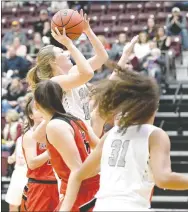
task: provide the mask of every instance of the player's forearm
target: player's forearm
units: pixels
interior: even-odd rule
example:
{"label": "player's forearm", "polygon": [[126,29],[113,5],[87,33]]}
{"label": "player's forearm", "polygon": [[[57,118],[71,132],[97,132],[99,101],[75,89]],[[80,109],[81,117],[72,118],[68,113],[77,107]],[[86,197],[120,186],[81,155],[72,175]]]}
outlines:
{"label": "player's forearm", "polygon": [[37,156],[32,159],[31,158],[29,162],[28,160],[28,165],[31,170],[33,170],[40,167],[41,166],[49,160],[49,156],[47,151],[45,151],[45,152]]}
{"label": "player's forearm", "polygon": [[79,73],[84,75],[86,76],[87,74],[89,78],[88,81],[93,77],[94,73],[92,68],[89,63],[79,50],[72,44],[67,47],[71,54],[71,55],[75,61],[77,69]]}
{"label": "player's forearm", "polygon": [[127,55],[123,54],[118,62],[118,65],[123,69],[125,65],[126,64],[128,59]]}
{"label": "player's forearm", "polygon": [[36,129],[34,131],[32,136],[34,140],[40,143],[45,143],[46,141],[46,127],[48,122],[44,120],[36,127]]}
{"label": "player's forearm", "polygon": [[188,175],[178,173],[174,172],[171,172],[171,173],[164,175],[161,180],[156,184],[158,184],[157,186],[161,188],[173,190],[188,190]]}
{"label": "player's forearm", "polygon": [[75,172],[71,172],[69,177],[68,184],[65,197],[63,201],[63,204],[61,206],[60,211],[71,211],[72,206],[73,208],[74,203],[76,200],[81,184],[82,180],[78,178],[77,171],[73,171]]}
{"label": "player's forearm", "polygon": [[87,36],[95,52],[95,56],[91,58],[96,64],[97,62],[97,66],[93,68],[94,67],[91,67],[95,70],[94,71],[100,68],[108,59],[108,54],[106,50],[105,49],[105,48],[101,42],[92,30],[91,27],[86,33]]}
{"label": "player's forearm", "polygon": [[122,68],[124,68],[125,64],[127,63],[128,59],[133,51],[133,50],[135,43],[130,43],[132,42],[129,43],[125,46],[124,51],[119,61],[118,60],[118,65]]}

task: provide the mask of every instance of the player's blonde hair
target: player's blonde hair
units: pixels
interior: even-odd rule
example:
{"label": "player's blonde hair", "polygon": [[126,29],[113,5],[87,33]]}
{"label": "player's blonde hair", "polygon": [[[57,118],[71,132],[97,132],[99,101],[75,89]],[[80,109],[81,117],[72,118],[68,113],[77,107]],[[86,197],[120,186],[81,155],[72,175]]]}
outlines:
{"label": "player's blonde hair", "polygon": [[40,49],[40,51],[38,52],[36,65],[31,69],[29,71],[26,78],[27,81],[31,87],[32,90],[35,90],[36,86],[36,84],[43,80],[46,80],[51,78],[52,76],[53,78],[53,70],[50,63],[55,61],[55,54],[53,50],[54,46],[52,45],[48,45]]}

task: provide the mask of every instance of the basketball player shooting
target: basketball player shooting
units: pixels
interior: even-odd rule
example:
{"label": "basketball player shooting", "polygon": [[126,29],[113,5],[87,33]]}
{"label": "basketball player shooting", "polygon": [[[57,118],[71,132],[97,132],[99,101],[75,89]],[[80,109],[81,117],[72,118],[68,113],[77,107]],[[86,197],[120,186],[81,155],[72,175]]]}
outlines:
{"label": "basketball player shooting", "polygon": [[188,176],[171,171],[170,148],[170,141],[166,132],[159,128],[153,125],[159,102],[159,88],[155,80],[149,77],[141,75],[131,71],[122,70],[119,68],[117,77],[112,80],[108,80],[100,84],[95,90],[96,97],[100,116],[106,119],[112,118],[117,114],[121,113],[120,119],[117,125],[112,128],[101,140],[98,145],[78,170],[71,174],[68,184],[66,195],[61,207],[61,211],[70,211],[79,190],[80,185],[82,181],[95,175],[100,171],[100,187],[98,192],[95,197],[97,198],[94,211],[145,211],[149,210],[154,186],[155,185],[162,189],[179,190],[188,190]]}

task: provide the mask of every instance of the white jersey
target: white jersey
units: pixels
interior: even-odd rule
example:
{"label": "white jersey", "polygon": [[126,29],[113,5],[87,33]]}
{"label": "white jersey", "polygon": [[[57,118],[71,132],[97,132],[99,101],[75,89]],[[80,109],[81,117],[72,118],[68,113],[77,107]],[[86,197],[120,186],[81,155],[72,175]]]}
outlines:
{"label": "white jersey", "polygon": [[22,149],[22,137],[19,137],[16,142],[16,151],[15,149],[16,159],[15,168],[11,177],[11,179],[9,187],[6,194],[5,201],[10,204],[13,205],[19,206],[21,204],[24,186],[26,185],[28,180],[26,176],[27,172],[27,166],[24,157]]}
{"label": "white jersey", "polygon": [[23,154],[22,143],[22,136],[21,136],[17,139],[16,143],[16,147],[15,152],[16,150],[15,154],[16,156],[15,169],[19,168],[20,167],[24,167],[27,171],[27,167],[25,159]]}
{"label": "white jersey", "polygon": [[111,211],[140,210],[145,210],[150,208],[150,200],[154,185],[154,182],[151,170],[150,171],[149,148],[149,137],[152,132],[158,128],[152,125],[144,124],[139,129],[138,125],[129,127],[124,135],[121,131],[120,133],[118,125],[111,129],[104,143],[102,154],[101,163],[100,188],[96,195],[97,199],[94,211]]}
{"label": "white jersey", "polygon": [[63,101],[63,105],[65,109],[66,112],[71,114],[85,121],[89,124],[90,124],[90,117],[89,98],[89,93],[88,89],[86,85],[83,85],[65,92],[64,91]]}

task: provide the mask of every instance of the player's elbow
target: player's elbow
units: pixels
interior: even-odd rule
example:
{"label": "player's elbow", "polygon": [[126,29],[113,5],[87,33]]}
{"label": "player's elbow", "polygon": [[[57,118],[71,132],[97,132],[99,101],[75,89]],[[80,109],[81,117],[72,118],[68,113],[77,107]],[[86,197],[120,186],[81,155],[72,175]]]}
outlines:
{"label": "player's elbow", "polygon": [[105,63],[109,58],[109,56],[106,50],[105,50],[103,55],[103,59]]}
{"label": "player's elbow", "polygon": [[162,189],[169,189],[171,186],[171,182],[169,178],[167,177],[169,176],[163,176],[165,175],[162,176],[161,174],[161,176],[155,179],[155,182],[156,186]]}
{"label": "player's elbow", "polygon": [[94,74],[93,69],[89,70],[87,70],[87,72],[81,76],[80,76],[82,81],[87,82],[93,78]]}
{"label": "player's elbow", "polygon": [[105,49],[102,54],[103,55],[99,55],[101,56],[97,59],[99,61],[97,62],[101,64],[99,65],[102,65],[107,62],[107,61],[109,58],[109,56],[107,52],[106,51]]}
{"label": "player's elbow", "polygon": [[71,171],[71,177],[75,179],[73,180],[77,182],[80,183],[84,180],[84,176],[81,174],[80,169],[81,168],[77,168],[77,169]]}
{"label": "player's elbow", "polygon": [[32,170],[35,170],[37,168],[35,164],[31,163],[28,163],[28,168]]}
{"label": "player's elbow", "polygon": [[31,160],[32,161],[28,162],[28,168],[32,170],[34,170],[39,167],[37,163],[36,162]]}

